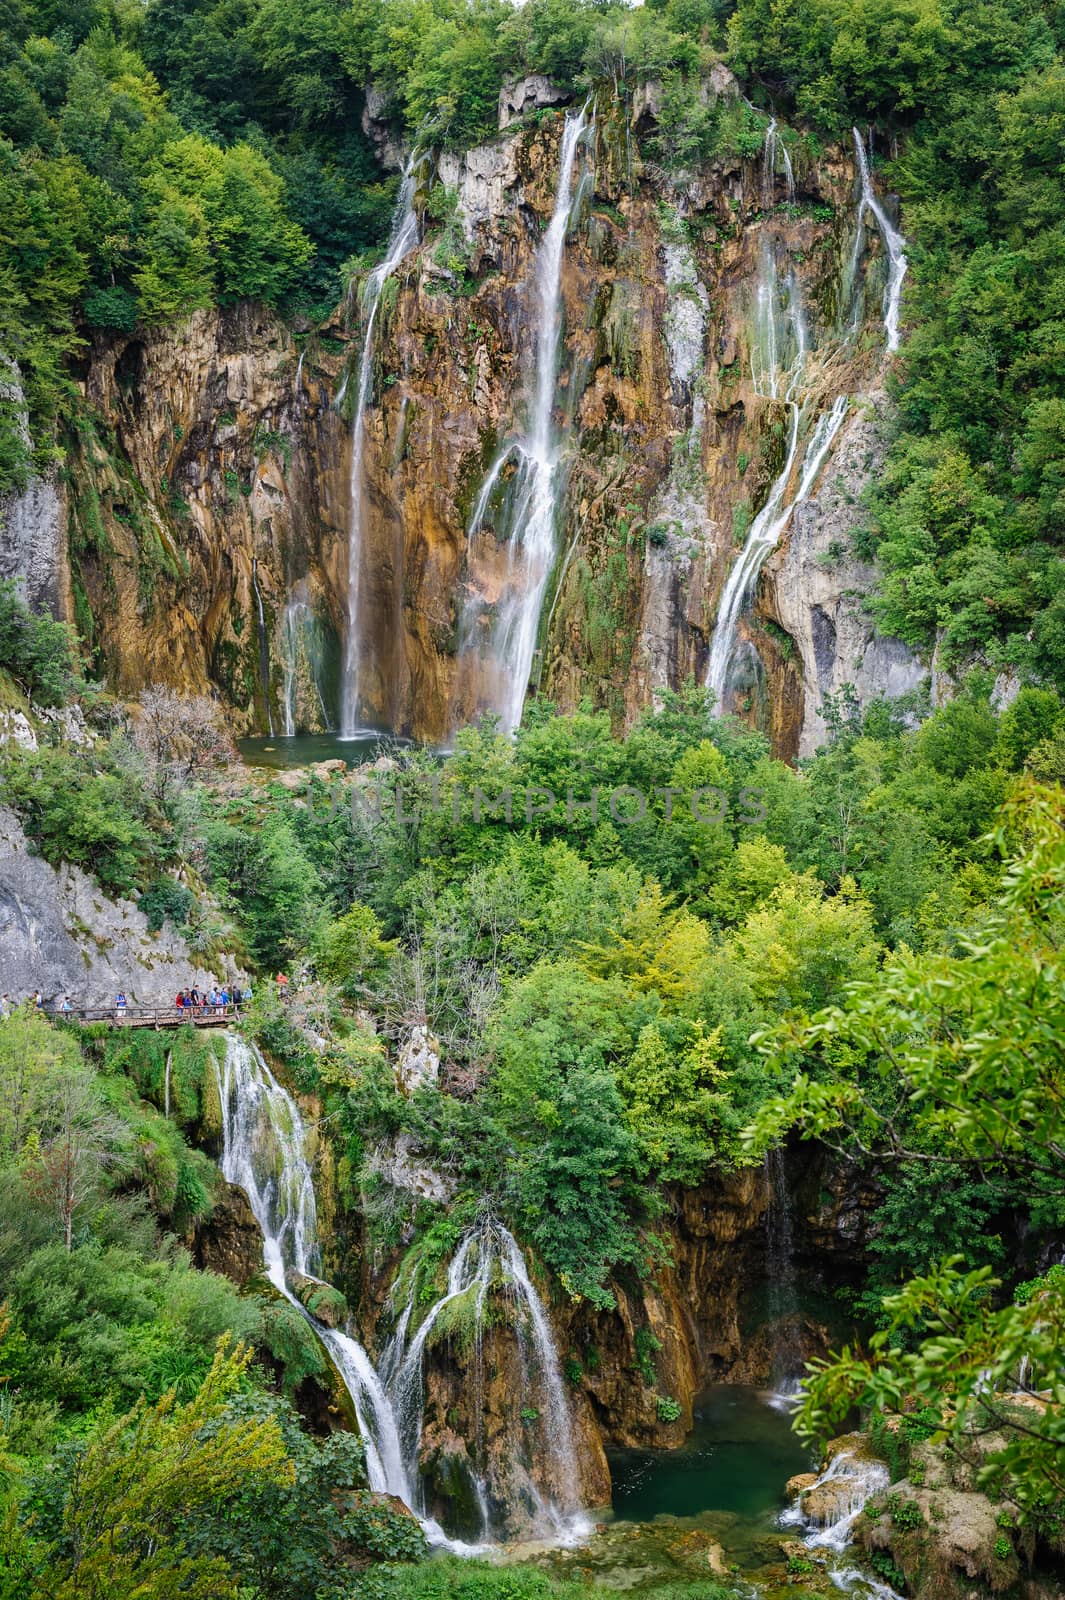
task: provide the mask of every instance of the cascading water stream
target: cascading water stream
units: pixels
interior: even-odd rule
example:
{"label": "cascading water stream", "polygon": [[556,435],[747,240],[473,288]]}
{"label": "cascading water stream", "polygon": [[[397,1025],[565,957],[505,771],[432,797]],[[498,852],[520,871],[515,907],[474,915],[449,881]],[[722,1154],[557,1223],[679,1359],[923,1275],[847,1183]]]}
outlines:
{"label": "cascading water stream", "polygon": [[786,146],[779,136],[777,120],[774,115],[767,126],[763,148],[762,199],[763,209],[770,210],[775,202],[776,181],[778,158],[784,170],[786,199],[789,203],[795,198],[795,183],[793,166]]}
{"label": "cascading water stream", "polygon": [[[506,466],[515,464],[501,536],[507,538],[506,567],[487,650],[496,680],[488,697],[505,731],[512,731],[520,722],[534,658],[542,606],[555,557],[558,508],[561,482],[561,445],[553,422],[562,321],[561,281],[566,239],[576,200],[574,180],[578,151],[595,121],[587,105],[579,112],[567,115],[561,144],[558,180],[550,222],[536,256],[531,287],[536,329],[533,363],[527,395],[527,429],[523,435],[508,442],[486,476],[469,522],[468,539],[479,533]],[[474,602],[462,620],[460,654],[475,651],[480,605]]]}
{"label": "cascading water stream", "polygon": [[[311,1170],[305,1151],[305,1131],[299,1110],[291,1095],[277,1082],[258,1049],[237,1034],[225,1033],[225,1058],[218,1072],[223,1131],[222,1171],[227,1181],[244,1189],[263,1237],[264,1265],[272,1285],[310,1322],[330,1352],[352,1400],[365,1448],[368,1480],[373,1491],[396,1496],[414,1510],[416,1495],[405,1466],[390,1402],[364,1348],[347,1334],[326,1327],[307,1312],[289,1286],[288,1274],[314,1278],[317,1261],[316,1205]],[[420,1521],[429,1542],[465,1554],[471,1547],[448,1538],[436,1522],[423,1516]]]}
{"label": "cascading water stream", "polygon": [[[501,1293],[509,1303],[507,1322],[513,1327],[522,1357],[526,1391],[539,1402],[534,1410],[554,1480],[552,1494],[546,1494],[528,1477],[524,1485],[531,1503],[533,1531],[556,1542],[573,1543],[590,1530],[579,1508],[579,1473],[574,1447],[573,1420],[563,1381],[560,1361],[544,1306],[533,1284],[517,1241],[500,1222],[488,1219],[472,1227],[460,1241],[449,1266],[446,1287],[410,1335],[415,1316],[415,1281],[380,1362],[380,1375],[394,1413],[406,1475],[417,1486],[417,1465],[424,1418],[424,1356],[435,1327],[448,1306],[466,1297],[473,1330],[473,1377],[477,1382],[489,1292]],[[472,1468],[472,1487],[481,1513],[481,1536],[489,1540],[494,1533],[489,1490],[483,1471]]]}
{"label": "cascading water stream", "polygon": [[883,318],[888,352],[896,352],[899,345],[899,324],[902,287],[908,264],[904,249],[905,239],[891,224],[873,189],[866,150],[858,130],[852,130],[861,186],[859,221],[866,210],[873,216],[880,231],[889,260],[889,273],[883,301]]}
{"label": "cascading water stream", "polygon": [[821,1521],[808,1517],[798,1502],[781,1515],[780,1526],[800,1529],[807,1548],[827,1558],[829,1578],[835,1588],[857,1600],[901,1600],[896,1592],[886,1583],[848,1562],[846,1556],[857,1520],[871,1498],[883,1492],[890,1484],[890,1474],[884,1463],[860,1457],[849,1451],[840,1451],[807,1492],[830,1490],[829,1510]]}
{"label": "cascading water stream", "polygon": [[[788,309],[794,324],[797,354],[786,363],[780,334],[786,325],[773,249],[763,238],[755,303],[755,334],[751,350],[751,373],[756,394],[777,401],[781,384],[786,381],[784,397],[789,409],[788,441],[783,467],[771,486],[765,502],[751,524],[744,547],[730,569],[719,602],[711,643],[706,683],[713,690],[719,714],[723,709],[739,619],[753,592],[762,567],[788,525],[795,508],[809,497],[845,419],[849,398],[843,394],[817,420],[809,437],[795,493],[788,499],[788,488],[798,459],[799,437],[809,402],[796,397],[804,377],[806,335],[796,281],[790,279]],[[889,259],[889,279],[884,293],[883,316],[887,352],[898,349],[901,290],[907,267],[903,237],[892,226],[872,187],[867,153],[856,128],[853,132],[860,185],[855,242],[841,285],[843,304],[851,304],[865,238],[864,217],[867,210],[879,227]],[[767,208],[773,200],[778,148],[782,150],[774,117],[766,130],[762,171],[762,200]],[[853,344],[859,328],[860,296],[857,310],[840,337],[845,345]],[[794,193],[794,178],[784,150],[790,192]]]}
{"label": "cascading water stream", "polygon": [[[364,330],[352,425],[346,630],[343,653],[340,738],[347,739],[358,737],[360,646],[360,595],[363,554],[363,521],[365,490],[364,444],[366,415],[372,379],[374,338],[381,297],[385,283],[419,240],[419,223],[415,208],[416,178],[422,155],[412,153],[404,170],[386,256],[367,278],[361,296]],[[346,390],[346,384],[338,399],[338,404]]]}
{"label": "cascading water stream", "polygon": [[[533,1488],[540,1533],[571,1542],[588,1531],[578,1506],[578,1480],[570,1411],[550,1326],[515,1239],[501,1224],[490,1220],[467,1231],[450,1263],[446,1288],[410,1336],[414,1312],[413,1291],[376,1369],[362,1345],[348,1334],[319,1323],[292,1292],[291,1279],[317,1278],[318,1254],[315,1196],[303,1122],[295,1100],[277,1081],[258,1049],[238,1034],[225,1033],[225,1057],[217,1072],[223,1132],[222,1172],[226,1179],[244,1190],[263,1235],[264,1266],[273,1285],[310,1322],[329,1351],[351,1397],[366,1450],[367,1473],[372,1490],[398,1497],[415,1512],[430,1542],[461,1554],[484,1548],[449,1538],[425,1509],[418,1460],[424,1413],[424,1352],[434,1326],[451,1301],[470,1293],[478,1346],[484,1329],[487,1296],[494,1279],[515,1299],[513,1323],[520,1341],[527,1327],[535,1354],[544,1439],[559,1490],[553,1501]],[[485,1485],[475,1473],[473,1482],[486,1540],[493,1532]]]}

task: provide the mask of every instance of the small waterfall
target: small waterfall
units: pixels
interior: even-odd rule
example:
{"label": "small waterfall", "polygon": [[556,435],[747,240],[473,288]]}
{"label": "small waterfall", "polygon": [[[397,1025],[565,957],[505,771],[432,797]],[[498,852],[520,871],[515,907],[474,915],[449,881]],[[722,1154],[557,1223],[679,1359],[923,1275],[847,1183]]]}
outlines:
{"label": "small waterfall", "polygon": [[291,737],[302,731],[315,731],[329,729],[330,718],[323,687],[325,679],[325,645],[320,624],[310,601],[307,583],[302,581],[295,586],[282,614],[280,645],[282,668],[282,707],[284,736]]}
{"label": "small waterfall", "polygon": [[[512,731],[519,723],[532,670],[543,600],[554,562],[562,473],[561,448],[553,421],[562,320],[561,279],[567,233],[576,202],[574,179],[578,151],[595,122],[587,104],[580,112],[567,115],[561,144],[559,172],[551,220],[536,256],[531,286],[536,329],[533,365],[527,399],[527,431],[508,442],[492,466],[482,486],[467,530],[470,541],[483,529],[507,468],[513,468],[502,511],[498,538],[506,543],[505,567],[499,586],[499,595],[485,645],[487,690],[480,699],[499,715],[503,730]],[[460,657],[480,653],[486,601],[473,596],[466,604],[460,626]]]}
{"label": "small waterfall", "polygon": [[170,1112],[170,1097],[172,1066],[172,1051],[168,1051],[165,1060],[164,1091],[164,1116],[169,1120]]}
{"label": "small waterfall", "polygon": [[811,1518],[802,1510],[801,1499],[780,1516],[781,1527],[798,1528],[808,1549],[828,1556],[828,1576],[834,1589],[857,1600],[902,1600],[888,1584],[846,1561],[845,1557],[851,1543],[855,1524],[870,1499],[890,1487],[890,1473],[884,1463],[859,1457],[845,1449],[835,1456],[827,1468],[816,1480],[808,1494],[827,1486],[834,1491],[827,1516],[822,1519]]}
{"label": "small waterfall", "polygon": [[298,398],[301,392],[302,384],[302,374],[304,361],[306,353],[306,346],[300,352],[297,363],[294,384],[294,395]]}
{"label": "small waterfall", "polygon": [[[579,1471],[574,1445],[573,1420],[550,1324],[515,1238],[501,1223],[487,1218],[464,1234],[449,1265],[446,1286],[414,1331],[416,1282],[411,1282],[408,1299],[380,1361],[380,1373],[394,1413],[407,1478],[416,1484],[418,1456],[424,1422],[424,1353],[443,1311],[454,1302],[464,1299],[473,1331],[471,1369],[472,1391],[477,1417],[472,1454],[483,1453],[483,1419],[479,1410],[482,1387],[484,1331],[497,1317],[487,1316],[490,1294],[506,1298],[506,1322],[514,1329],[522,1372],[522,1398],[534,1398],[540,1437],[552,1480],[548,1493],[536,1482],[530,1470],[521,1468],[520,1493],[534,1533],[557,1542],[574,1542],[589,1530],[579,1507]],[[483,1459],[471,1463],[472,1488],[481,1513],[481,1535],[486,1541],[511,1529],[496,1527],[492,1508],[493,1494]]]}
{"label": "small waterfall", "polygon": [[260,659],[260,672],[267,712],[269,733],[272,737],[274,731],[270,701],[270,658],[263,603],[257,576],[257,559],[253,556],[251,574],[252,586],[257,608],[257,621]]}
{"label": "small waterfall", "polygon": [[883,317],[888,352],[896,352],[899,346],[899,325],[901,294],[908,263],[904,252],[905,240],[890,222],[872,187],[868,155],[858,130],[852,130],[860,178],[859,223],[866,210],[872,215],[880,231],[889,260],[889,272],[883,300]]}
{"label": "small waterfall", "polygon": [[[416,178],[422,155],[412,153],[404,170],[386,257],[369,275],[363,287],[361,301],[364,330],[352,426],[348,555],[347,622],[343,655],[342,682],[341,738],[352,739],[358,735],[360,649],[360,592],[363,555],[363,517],[365,486],[364,446],[366,413],[372,378],[375,328],[383,287],[405,257],[418,244],[419,226],[415,208]],[[346,382],[337,403],[346,391]]]}
{"label": "small waterfall", "polygon": [[783,165],[787,202],[793,202],[795,197],[795,183],[793,167],[787,147],[779,136],[777,120],[774,115],[766,129],[763,150],[762,189],[762,207],[769,211],[775,205],[777,165]]}
{"label": "small waterfall", "polygon": [[801,1348],[794,1322],[798,1307],[798,1290],[795,1263],[793,1219],[786,1164],[780,1148],[766,1151],[765,1170],[768,1198],[765,1221],[769,1313],[774,1324],[774,1342],[772,1378],[774,1393],[771,1403],[784,1410],[790,1410],[797,1394],[802,1364]]}

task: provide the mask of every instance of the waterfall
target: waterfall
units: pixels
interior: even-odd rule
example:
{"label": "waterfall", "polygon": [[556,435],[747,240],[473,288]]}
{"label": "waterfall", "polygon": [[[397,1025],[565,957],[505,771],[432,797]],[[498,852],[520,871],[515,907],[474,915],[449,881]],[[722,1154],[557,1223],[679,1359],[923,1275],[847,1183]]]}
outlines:
{"label": "waterfall", "polygon": [[[454,1302],[467,1299],[465,1314],[472,1325],[473,1396],[476,1409],[480,1403],[483,1334],[494,1319],[487,1314],[490,1293],[507,1298],[506,1320],[513,1328],[522,1369],[522,1396],[535,1398],[540,1438],[554,1481],[548,1494],[537,1484],[531,1471],[523,1469],[521,1487],[535,1534],[560,1542],[574,1542],[589,1531],[579,1507],[579,1471],[574,1445],[574,1427],[557,1350],[543,1303],[533,1284],[517,1241],[499,1221],[485,1218],[462,1236],[449,1265],[445,1287],[411,1335],[416,1306],[417,1279],[410,1284],[407,1301],[381,1357],[379,1372],[395,1418],[405,1474],[417,1494],[418,1457],[424,1422],[424,1353],[443,1311]],[[481,1517],[481,1538],[491,1540],[497,1533],[491,1506],[492,1494],[483,1462],[473,1461],[469,1472]],[[473,1439],[474,1455],[484,1439]]]}
{"label": "waterfall", "polygon": [[325,646],[320,625],[311,604],[306,581],[302,581],[295,586],[282,614],[280,649],[282,668],[282,697],[283,731],[286,738],[318,727],[328,730],[330,718],[322,685],[325,675]]}
{"label": "waterfall", "polygon": [[369,275],[362,290],[363,339],[352,426],[348,554],[347,623],[343,650],[341,738],[350,739],[358,736],[360,645],[360,588],[363,553],[363,516],[365,489],[364,443],[366,411],[370,396],[375,329],[382,291],[387,280],[418,242],[419,228],[415,207],[416,175],[422,156],[412,154],[405,166],[385,258]]}
{"label": "waterfall", "polygon": [[170,1099],[172,1064],[172,1051],[168,1051],[165,1060],[164,1089],[164,1116],[169,1120],[170,1112]]}
{"label": "waterfall", "polygon": [[767,126],[763,148],[762,193],[762,205],[765,210],[772,209],[775,200],[778,154],[784,170],[787,202],[795,199],[795,184],[793,167],[787,147],[779,137],[777,120],[774,115]]}
{"label": "waterfall", "polygon": [[[258,1049],[236,1033],[225,1032],[225,1058],[218,1072],[223,1131],[222,1172],[227,1181],[244,1189],[263,1236],[264,1264],[271,1283],[312,1325],[330,1351],[352,1400],[365,1446],[368,1479],[374,1492],[395,1495],[411,1506],[415,1497],[405,1473],[391,1408],[367,1354],[352,1337],[319,1324],[301,1304],[288,1285],[288,1273],[314,1278],[317,1261],[316,1205],[311,1171],[305,1149],[306,1135],[300,1112],[292,1096],[279,1084]],[[429,1541],[463,1551],[430,1519],[420,1519]]]}
{"label": "waterfall", "polygon": [[252,586],[257,608],[257,620],[260,660],[260,670],[264,697],[267,709],[268,729],[272,737],[274,730],[270,703],[269,660],[269,651],[263,603],[257,577],[257,559],[253,556],[251,572]]}
{"label": "waterfall", "polygon": [[294,395],[298,398],[301,391],[303,366],[306,353],[306,346],[300,352],[297,363],[294,384]]}
{"label": "waterfall", "polygon": [[[528,392],[526,433],[507,442],[483,481],[466,534],[470,541],[481,531],[507,468],[513,468],[497,535],[506,543],[505,565],[487,647],[489,685],[481,698],[498,714],[504,731],[512,731],[520,722],[534,658],[542,606],[554,561],[562,474],[561,445],[553,420],[563,311],[561,282],[566,238],[575,204],[574,175],[579,148],[595,122],[587,107],[567,115],[561,145],[558,177],[551,219],[536,256],[530,289],[537,329]],[[466,602],[460,626],[460,657],[478,652],[485,602],[478,596]]]}
{"label": "waterfall", "polygon": [[[559,1540],[580,1538],[588,1529],[578,1507],[578,1478],[572,1420],[550,1326],[515,1239],[501,1224],[490,1220],[466,1231],[450,1264],[446,1288],[410,1335],[415,1310],[414,1289],[376,1368],[362,1345],[351,1334],[322,1325],[304,1308],[290,1286],[290,1278],[316,1278],[318,1262],[316,1207],[304,1125],[296,1101],[277,1081],[258,1049],[237,1033],[225,1033],[225,1058],[217,1070],[223,1133],[222,1171],[227,1181],[244,1189],[263,1236],[264,1264],[272,1284],[309,1321],[329,1351],[352,1400],[365,1448],[368,1480],[373,1491],[396,1496],[414,1511],[430,1543],[463,1555],[481,1548],[450,1538],[426,1511],[417,1460],[424,1417],[424,1352],[434,1325],[448,1303],[470,1293],[478,1354],[485,1325],[487,1296],[494,1280],[515,1300],[513,1321],[519,1342],[529,1336],[536,1360],[536,1395],[542,1407],[544,1441],[560,1490],[553,1501],[531,1486],[539,1532]],[[475,1472],[473,1484],[486,1540],[494,1531],[483,1477]]]}
{"label": "waterfall", "polygon": [[765,1170],[768,1198],[766,1214],[766,1250],[769,1312],[774,1324],[774,1341],[772,1378],[774,1393],[770,1403],[779,1409],[790,1410],[797,1394],[802,1360],[797,1331],[791,1322],[798,1309],[797,1279],[795,1270],[793,1217],[785,1161],[780,1148],[766,1152]]}
{"label": "waterfall", "polygon": [[811,1494],[827,1486],[833,1491],[826,1516],[820,1519],[811,1518],[803,1511],[801,1499],[780,1516],[780,1526],[788,1528],[798,1528],[808,1549],[828,1556],[828,1576],[834,1589],[860,1600],[902,1600],[889,1585],[845,1560],[856,1521],[871,1498],[889,1488],[890,1474],[884,1463],[859,1457],[849,1450],[838,1453],[807,1492]]}
{"label": "waterfall", "polygon": [[889,260],[889,272],[883,300],[883,318],[888,352],[897,351],[899,344],[899,324],[901,292],[908,264],[904,250],[905,240],[890,222],[872,187],[867,153],[858,129],[852,130],[860,178],[859,223],[866,210],[873,216],[881,234]]}
{"label": "waterfall", "polygon": [[714,692],[717,707],[722,710],[739,618],[768,555],[776,546],[796,506],[808,498],[847,412],[847,396],[838,397],[829,411],[818,417],[807,442],[797,486],[789,499],[788,491],[800,452],[800,433],[807,406],[796,397],[804,374],[809,339],[798,280],[790,273],[782,291],[772,243],[762,238],[754,310],[754,332],[750,355],[752,382],[756,393],[769,402],[783,401],[787,411],[787,440],[783,465],[773,481],[764,504],[752,522],[742,551],[733,563],[720,598],[711,642],[707,684]]}

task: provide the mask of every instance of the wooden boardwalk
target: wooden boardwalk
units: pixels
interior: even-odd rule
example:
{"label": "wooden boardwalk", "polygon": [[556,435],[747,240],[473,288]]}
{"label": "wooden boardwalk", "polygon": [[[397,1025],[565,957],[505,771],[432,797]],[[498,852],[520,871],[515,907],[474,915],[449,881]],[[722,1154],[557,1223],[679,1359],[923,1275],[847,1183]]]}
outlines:
{"label": "wooden boardwalk", "polygon": [[173,1005],[154,1007],[129,1005],[120,1011],[113,1006],[92,1008],[48,1009],[45,1014],[55,1019],[85,1023],[105,1022],[115,1026],[140,1028],[173,1029],[189,1025],[200,1028],[223,1027],[230,1025],[241,1017],[243,1011],[231,1004],[227,1007],[179,1008]]}

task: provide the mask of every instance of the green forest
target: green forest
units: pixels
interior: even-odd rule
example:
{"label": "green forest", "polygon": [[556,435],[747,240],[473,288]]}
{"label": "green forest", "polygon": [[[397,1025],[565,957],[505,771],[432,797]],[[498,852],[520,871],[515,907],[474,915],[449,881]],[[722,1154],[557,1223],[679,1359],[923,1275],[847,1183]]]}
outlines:
{"label": "green forest", "polygon": [[[759,170],[769,130],[838,165],[856,130],[876,129],[875,182],[898,201],[907,247],[902,349],[884,369],[890,416],[883,460],[854,509],[856,555],[874,571],[868,615],[950,684],[942,696],[826,694],[821,747],[794,761],[691,678],[617,716],[617,696],[530,697],[513,735],[487,715],[443,751],[385,737],[365,765],[243,766],[232,707],[166,687],[97,678],[86,639],[0,580],[0,808],[22,833],[0,833],[0,863],[83,886],[67,924],[103,961],[136,921],[193,969],[246,991],[235,1031],[254,1051],[273,1119],[261,1195],[235,1200],[231,1029],[70,1018],[1,977],[0,1244],[0,1600],[573,1600],[622,1591],[661,1600],[893,1595],[908,1600],[1049,1600],[1065,1591],[1065,73],[1065,14],[1022,0],[386,0],[4,0],[0,40],[0,517],[45,474],[77,493],[77,434],[101,354],[213,308],[260,303],[302,336],[326,327],[384,256],[399,188],[364,118],[372,85],[390,136],[439,157],[495,138],[501,87],[529,75],[627,109],[656,85],[642,181],[684,196],[704,173]],[[700,1387],[678,1354],[687,1338],[714,1379],[767,1391],[780,1376],[755,1338],[776,1319],[804,1330],[789,1425],[822,1487],[841,1437],[874,1472],[836,1547],[862,1570],[840,1582],[814,1523],[761,1523],[742,1551],[722,1522],[681,1526],[685,1555],[597,1568],[595,1508],[587,1562],[558,1539],[469,1540],[497,1479],[448,1479],[445,1460],[516,1452],[534,1481],[555,1407],[619,1479],[634,1452],[683,1455]],[[328,1337],[339,1328],[367,1345],[387,1386],[409,1357],[425,1390],[414,1441],[398,1400],[397,1449],[435,1455],[423,1504],[382,1488],[387,1440]],[[310,1271],[263,1259],[262,1211],[289,1252],[308,1200],[292,1188],[294,1128],[318,1214]],[[736,1292],[735,1330],[706,1310],[727,1272],[768,1283],[769,1311]],[[528,1390],[498,1399],[509,1315]],[[425,204],[430,237],[456,237],[442,183]],[[415,1018],[433,1071],[405,1080]],[[743,89],[731,100],[703,92],[722,63]],[[0,933],[14,925],[19,893],[0,876]],[[791,1190],[751,1210],[781,1169]],[[794,1258],[782,1280],[773,1217]],[[463,1409],[479,1385],[478,1439]],[[497,1255],[462,1277],[486,1238]],[[557,1344],[557,1395],[541,1351]]]}

